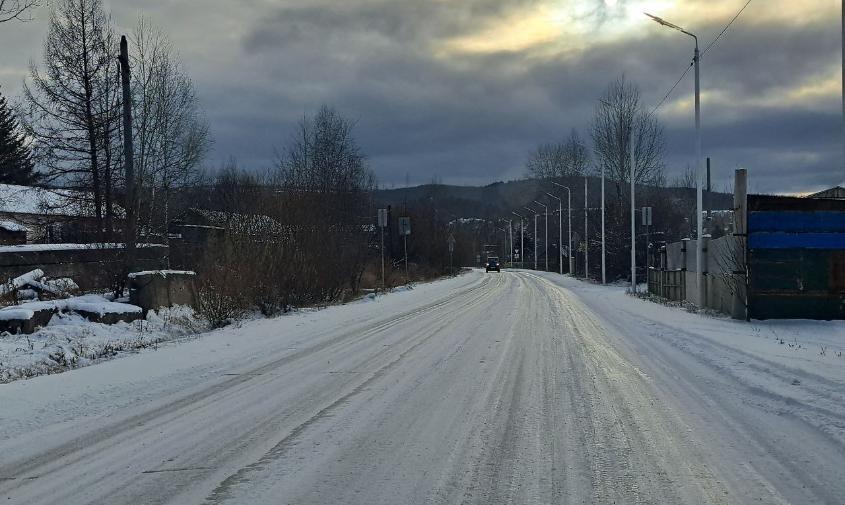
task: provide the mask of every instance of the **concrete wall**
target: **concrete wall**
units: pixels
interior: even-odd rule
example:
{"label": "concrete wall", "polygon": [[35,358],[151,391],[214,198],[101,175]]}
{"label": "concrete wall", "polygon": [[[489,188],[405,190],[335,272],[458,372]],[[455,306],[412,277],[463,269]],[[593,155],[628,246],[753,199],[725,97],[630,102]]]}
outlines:
{"label": "concrete wall", "polygon": [[[68,277],[73,279],[82,290],[105,289],[111,287],[115,276],[121,274],[123,253],[123,245],[107,244],[89,244],[82,248],[73,248],[68,244],[56,244],[52,245],[41,245],[0,247],[0,283],[37,268],[43,270],[48,277]],[[145,245],[137,249],[137,260],[134,270],[153,270],[167,267],[168,255],[168,247],[164,245]]]}
{"label": "concrete wall", "polygon": [[674,276],[684,282],[685,300],[700,307],[704,307],[744,319],[744,314],[737,313],[735,306],[735,298],[744,282],[743,276],[736,273],[739,269],[736,260],[743,257],[742,245],[739,238],[732,236],[725,236],[718,239],[705,238],[703,265],[704,266],[705,300],[700,300],[697,285],[697,240],[689,240],[668,244],[666,248],[666,270],[679,272]]}

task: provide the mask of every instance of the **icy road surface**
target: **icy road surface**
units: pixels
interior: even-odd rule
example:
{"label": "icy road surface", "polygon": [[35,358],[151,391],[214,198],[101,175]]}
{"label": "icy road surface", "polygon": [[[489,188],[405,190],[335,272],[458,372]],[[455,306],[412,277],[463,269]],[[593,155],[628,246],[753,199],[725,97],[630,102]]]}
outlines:
{"label": "icy road surface", "polygon": [[[576,281],[521,272],[474,273],[369,301],[224,329],[197,340],[65,373],[0,386],[0,502],[6,504],[456,504],[627,504],[842,503],[845,495],[844,390],[837,368],[823,376],[694,335],[694,326],[707,318],[629,298],[609,298]],[[749,374],[733,371],[719,357],[748,364]],[[747,328],[746,324],[713,320],[713,324]],[[666,323],[651,315],[672,314]]]}

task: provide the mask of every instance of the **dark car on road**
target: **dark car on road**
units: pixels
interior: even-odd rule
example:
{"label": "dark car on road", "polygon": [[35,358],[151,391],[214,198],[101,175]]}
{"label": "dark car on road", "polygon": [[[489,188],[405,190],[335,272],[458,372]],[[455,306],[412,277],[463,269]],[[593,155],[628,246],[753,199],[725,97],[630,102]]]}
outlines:
{"label": "dark car on road", "polygon": [[498,257],[488,257],[485,266],[487,272],[493,271],[500,272],[500,265]]}

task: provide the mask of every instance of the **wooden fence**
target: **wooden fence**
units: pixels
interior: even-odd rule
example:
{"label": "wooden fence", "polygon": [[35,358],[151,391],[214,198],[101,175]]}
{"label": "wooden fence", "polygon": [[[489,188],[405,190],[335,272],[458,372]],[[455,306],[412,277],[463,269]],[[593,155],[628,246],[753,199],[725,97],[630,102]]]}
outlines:
{"label": "wooden fence", "polygon": [[652,267],[648,270],[648,288],[650,293],[672,301],[682,301],[686,299],[686,282],[685,284],[686,272],[683,270],[662,270]]}

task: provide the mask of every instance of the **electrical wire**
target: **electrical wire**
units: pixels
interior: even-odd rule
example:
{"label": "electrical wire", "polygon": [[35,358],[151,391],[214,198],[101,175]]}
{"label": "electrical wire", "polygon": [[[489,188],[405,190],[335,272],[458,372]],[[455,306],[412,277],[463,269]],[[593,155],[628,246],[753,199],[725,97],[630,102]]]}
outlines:
{"label": "electrical wire", "polygon": [[742,8],[738,12],[733,18],[719,34],[704,50],[701,54],[702,57],[727,31],[736,20],[748,6],[751,2],[751,0],[748,0]]}
{"label": "electrical wire", "polygon": [[680,83],[693,67],[694,62],[691,62],[675,83],[669,90],[655,107],[651,111],[648,115],[649,116],[653,115],[665,102]]}
{"label": "electrical wire", "polygon": [[[724,28],[708,45],[701,53],[699,57],[703,57],[727,31],[753,0],[748,0],[744,5]],[[693,67],[695,61],[692,61],[688,67],[684,71],[675,83],[664,96],[657,105],[653,108],[649,114],[651,116],[666,102],[673,92]]]}

